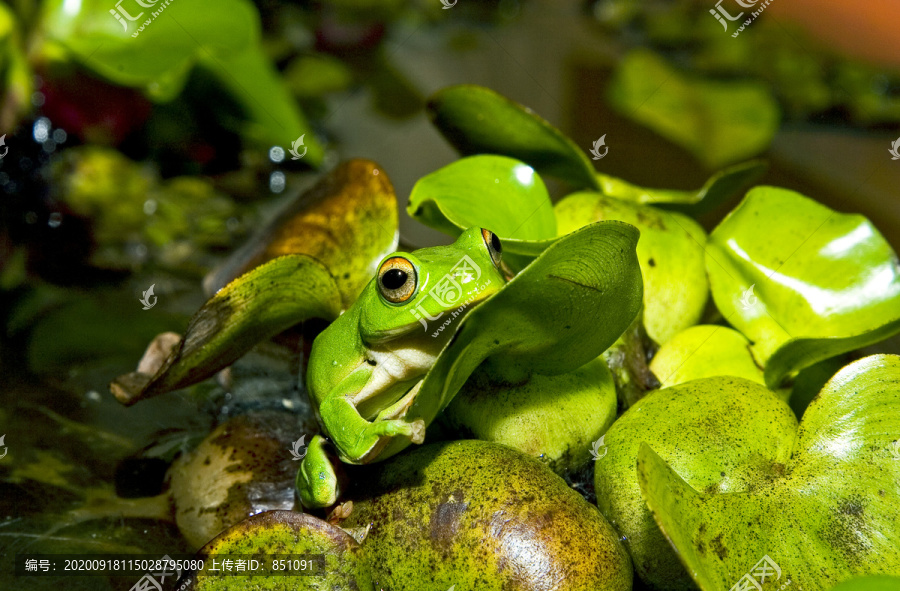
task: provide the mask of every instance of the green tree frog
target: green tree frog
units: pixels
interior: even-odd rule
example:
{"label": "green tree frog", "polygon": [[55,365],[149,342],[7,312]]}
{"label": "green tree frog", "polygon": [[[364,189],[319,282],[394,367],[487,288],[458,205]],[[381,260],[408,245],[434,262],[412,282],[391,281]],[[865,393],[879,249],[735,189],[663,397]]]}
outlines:
{"label": "green tree frog", "polygon": [[[490,231],[476,227],[466,230],[452,245],[427,248],[410,253],[397,252],[382,259],[374,278],[368,283],[355,303],[320,334],[313,343],[307,375],[307,388],[324,433],[333,443],[341,461],[352,464],[364,464],[378,459],[381,451],[395,437],[406,437],[415,443],[423,442],[426,426],[423,419],[403,416],[415,400],[425,376],[465,315],[476,305],[500,290],[506,280],[500,268],[502,247],[499,238]],[[336,475],[325,450],[325,440],[318,435],[311,441],[296,480],[302,503],[308,507],[324,507],[336,503],[339,493]]]}

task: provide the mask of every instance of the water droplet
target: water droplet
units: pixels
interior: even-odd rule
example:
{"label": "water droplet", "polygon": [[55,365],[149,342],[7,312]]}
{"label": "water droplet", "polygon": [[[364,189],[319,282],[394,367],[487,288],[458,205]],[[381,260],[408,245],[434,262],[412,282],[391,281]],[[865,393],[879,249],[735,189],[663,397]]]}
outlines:
{"label": "water droplet", "polygon": [[157,208],[157,203],[154,199],[149,199],[144,202],[143,206],[143,210],[146,215],[153,215]]}
{"label": "water droplet", "polygon": [[283,148],[279,146],[275,146],[269,149],[269,157],[272,162],[279,163],[283,161],[285,157],[285,152]]}
{"label": "water droplet", "polygon": [[26,223],[30,224],[34,224],[36,223],[38,218],[37,214],[33,211],[30,211],[25,214],[25,219]]}
{"label": "water droplet", "polygon": [[31,99],[32,105],[36,107],[40,107],[44,105],[45,101],[45,95],[41,92],[33,92]]}
{"label": "water droplet", "polygon": [[280,171],[276,171],[270,174],[270,190],[274,193],[279,193],[284,191],[285,186],[286,182],[284,173]]}
{"label": "water droplet", "polygon": [[52,228],[56,228],[60,226],[62,221],[62,214],[58,212],[52,212],[49,217],[48,222],[48,226]]}
{"label": "water droplet", "polygon": [[43,151],[49,154],[54,152],[56,148],[56,143],[53,139],[48,139],[44,141],[42,147]]}
{"label": "water droplet", "polygon": [[52,138],[58,145],[66,142],[67,138],[67,132],[62,129],[57,129],[53,131]]}
{"label": "water droplet", "polygon": [[50,120],[46,117],[40,117],[35,122],[33,128],[33,137],[36,142],[41,143],[45,142],[49,137],[51,126]]}

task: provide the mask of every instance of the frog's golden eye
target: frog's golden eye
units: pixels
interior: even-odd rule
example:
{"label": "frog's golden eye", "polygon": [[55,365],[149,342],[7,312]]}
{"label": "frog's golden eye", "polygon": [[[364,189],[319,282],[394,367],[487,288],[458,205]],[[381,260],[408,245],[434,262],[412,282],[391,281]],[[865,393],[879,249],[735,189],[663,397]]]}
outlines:
{"label": "frog's golden eye", "polygon": [[415,292],[417,284],[417,275],[414,265],[408,260],[401,257],[392,257],[382,264],[378,272],[377,283],[380,294],[388,301],[392,303],[401,303],[407,301]]}
{"label": "frog's golden eye", "polygon": [[490,231],[482,228],[482,236],[494,264],[499,268],[501,260],[502,250],[502,245],[498,236]]}

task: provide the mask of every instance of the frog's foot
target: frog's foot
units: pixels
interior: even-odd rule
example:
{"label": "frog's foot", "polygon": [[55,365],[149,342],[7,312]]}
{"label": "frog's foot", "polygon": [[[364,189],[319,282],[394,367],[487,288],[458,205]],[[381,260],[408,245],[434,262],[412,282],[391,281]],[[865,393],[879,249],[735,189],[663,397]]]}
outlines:
{"label": "frog's foot", "polygon": [[423,419],[418,419],[412,422],[407,422],[403,420],[396,419],[394,420],[375,421],[368,433],[372,435],[393,437],[398,436],[408,437],[414,443],[420,444],[424,441],[425,431],[425,424]]}

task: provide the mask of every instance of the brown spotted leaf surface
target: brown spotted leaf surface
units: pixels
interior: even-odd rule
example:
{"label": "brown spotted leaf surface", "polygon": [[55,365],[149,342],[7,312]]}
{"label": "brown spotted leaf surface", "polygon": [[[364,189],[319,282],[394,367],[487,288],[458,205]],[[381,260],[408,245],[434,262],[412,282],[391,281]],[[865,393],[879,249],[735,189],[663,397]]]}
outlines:
{"label": "brown spotted leaf surface", "polygon": [[630,561],[615,532],[598,511],[537,460],[505,446],[476,440],[467,440],[427,445],[386,462],[358,469],[353,512],[341,527],[372,527],[362,545],[366,562],[371,568],[375,587],[396,591],[455,588],[455,591],[623,591],[631,589],[632,575]]}

